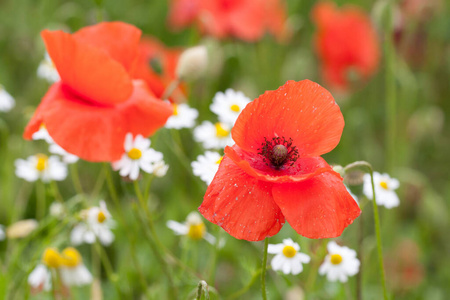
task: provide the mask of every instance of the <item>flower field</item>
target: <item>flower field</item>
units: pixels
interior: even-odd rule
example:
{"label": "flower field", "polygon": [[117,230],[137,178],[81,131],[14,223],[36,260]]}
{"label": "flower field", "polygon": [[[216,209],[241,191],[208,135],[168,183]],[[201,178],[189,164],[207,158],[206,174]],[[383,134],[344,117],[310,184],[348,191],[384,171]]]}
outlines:
{"label": "flower field", "polygon": [[449,185],[450,115],[450,6],[445,0],[359,1],[231,0],[110,1],[104,0],[60,1],[3,0],[0,9],[0,299],[282,299],[286,300],[365,299],[448,299],[450,275],[450,189]]}

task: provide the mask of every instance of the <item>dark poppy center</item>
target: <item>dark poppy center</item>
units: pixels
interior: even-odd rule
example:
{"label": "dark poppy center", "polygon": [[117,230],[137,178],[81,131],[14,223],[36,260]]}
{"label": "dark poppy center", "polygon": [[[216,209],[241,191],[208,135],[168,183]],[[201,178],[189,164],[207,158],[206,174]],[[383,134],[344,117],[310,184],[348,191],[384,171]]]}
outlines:
{"label": "dark poppy center", "polygon": [[283,137],[275,137],[270,140],[269,141],[266,137],[258,153],[263,156],[263,160],[267,165],[272,167],[276,169],[280,169],[285,166],[292,166],[298,158],[298,151],[296,147],[292,145],[293,141],[291,137],[288,141]]}

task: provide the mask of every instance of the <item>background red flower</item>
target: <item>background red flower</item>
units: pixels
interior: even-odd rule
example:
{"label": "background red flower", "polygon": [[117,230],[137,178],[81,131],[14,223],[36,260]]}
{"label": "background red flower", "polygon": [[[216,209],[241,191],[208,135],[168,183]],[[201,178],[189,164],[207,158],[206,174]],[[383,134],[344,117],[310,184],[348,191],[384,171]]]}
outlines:
{"label": "background red flower", "polygon": [[350,72],[355,72],[362,79],[367,79],[375,72],[378,67],[380,57],[378,37],[374,28],[368,15],[356,6],[348,6],[338,9],[334,3],[328,2],[323,2],[316,5],[312,13],[312,18],[318,29],[315,37],[316,51],[322,63],[322,70],[325,81],[331,86],[335,88],[348,89]]}
{"label": "background red flower", "polygon": [[[138,58],[132,72],[133,77],[139,79],[143,79],[147,84],[155,95],[156,97],[161,98],[166,88],[176,77],[175,72],[179,58],[183,50],[175,48],[170,49],[156,39],[151,37],[143,37],[139,43],[138,50],[139,51]],[[173,102],[184,102],[186,95],[186,87],[182,84],[180,88],[174,91],[170,100]]]}
{"label": "background red flower", "polygon": [[62,31],[53,31],[44,30],[42,34],[47,50],[62,80],[54,84],[48,91],[25,130],[24,137],[30,139],[43,123],[54,141],[68,152],[90,161],[113,161],[119,159],[123,151],[123,142],[126,133],[150,135],[163,125],[172,113],[170,105],[156,98],[143,81],[133,80],[129,73],[137,57],[141,31],[131,25],[119,22],[110,22],[86,27],[71,35]]}
{"label": "background red flower", "polygon": [[254,41],[262,38],[265,33],[269,32],[280,38],[284,37],[285,33],[286,17],[285,8],[283,4],[280,0],[217,0],[210,1],[200,0],[176,0],[172,2],[169,17],[169,22],[172,27],[178,29],[196,23],[202,32],[216,37],[220,39],[233,37],[247,41]]}

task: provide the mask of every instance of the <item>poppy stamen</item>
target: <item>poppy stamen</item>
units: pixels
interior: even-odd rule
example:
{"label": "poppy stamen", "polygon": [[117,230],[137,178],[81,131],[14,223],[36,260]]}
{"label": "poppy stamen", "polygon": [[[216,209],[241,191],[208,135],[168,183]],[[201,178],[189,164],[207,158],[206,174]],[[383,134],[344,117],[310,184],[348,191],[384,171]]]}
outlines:
{"label": "poppy stamen", "polygon": [[288,141],[283,137],[273,137],[270,141],[266,137],[265,140],[262,144],[262,148],[257,149],[261,151],[257,153],[263,156],[263,161],[267,164],[265,165],[271,166],[276,169],[281,169],[284,165],[289,164],[288,166],[292,166],[298,158],[298,149],[293,144],[292,137]]}

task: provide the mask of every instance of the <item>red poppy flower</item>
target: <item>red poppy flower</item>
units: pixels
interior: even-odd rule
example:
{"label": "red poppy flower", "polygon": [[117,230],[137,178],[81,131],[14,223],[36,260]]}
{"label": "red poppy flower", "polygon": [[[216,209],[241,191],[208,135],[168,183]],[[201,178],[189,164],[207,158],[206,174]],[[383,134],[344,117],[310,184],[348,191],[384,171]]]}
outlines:
{"label": "red poppy flower", "polygon": [[197,23],[203,32],[218,38],[236,37],[246,41],[254,41],[260,39],[268,31],[277,36],[283,35],[285,19],[285,9],[279,0],[215,0],[211,1],[193,0],[176,0],[172,2],[171,9],[169,16],[169,22],[172,27],[177,28],[184,27],[193,23]]}
{"label": "red poppy flower", "polygon": [[358,8],[353,6],[348,6],[338,10],[334,3],[324,2],[316,5],[312,13],[312,17],[318,28],[315,42],[318,55],[322,62],[322,69],[324,78],[326,82],[335,88],[346,89],[349,83],[347,78],[350,72],[356,72],[363,79],[368,79],[376,70],[378,66],[380,57],[378,40],[376,32],[368,16]]}
{"label": "red poppy flower", "polygon": [[[166,88],[176,77],[175,72],[179,57],[182,53],[182,49],[167,49],[162,43],[155,39],[150,37],[144,37],[140,42],[138,47],[139,51],[138,58],[132,72],[133,78],[143,79],[158,98],[161,98]],[[185,98],[185,92],[186,88],[182,84],[181,89],[177,89],[172,95],[171,100],[180,99],[172,102],[182,102]]]}
{"label": "red poppy flower", "polygon": [[197,17],[200,10],[202,0],[172,0],[171,2],[169,16],[169,24],[175,29],[180,29],[194,23]]}
{"label": "red poppy flower", "polygon": [[329,238],[339,236],[345,228],[361,213],[357,204],[347,191],[340,176],[319,156],[332,150],[339,142],[344,125],[343,117],[331,94],[319,85],[308,80],[298,82],[290,81],[275,91],[268,91],[246,106],[238,118],[232,131],[232,136],[236,144],[225,149],[225,155],[213,180],[207,190],[202,205],[198,208],[205,218],[218,225],[236,238],[255,241],[274,235],[280,230],[286,220],[300,234],[309,238]]}
{"label": "red poppy flower", "polygon": [[61,77],[60,81],[51,86],[25,130],[24,137],[29,140],[43,123],[54,141],[67,151],[89,161],[113,161],[119,159],[123,152],[123,142],[127,132],[148,136],[164,125],[167,119],[173,113],[170,105],[156,98],[143,81],[133,80],[129,73],[135,62],[141,31],[131,25],[119,22],[110,23],[102,23],[84,28],[71,35],[62,31],[52,31],[44,30],[41,34],[44,40],[47,50]]}
{"label": "red poppy flower", "polygon": [[280,0],[265,0],[266,8],[266,14],[265,19],[267,23],[268,30],[276,37],[280,40],[286,40],[290,38],[291,33],[287,26],[287,17],[285,3]]}

